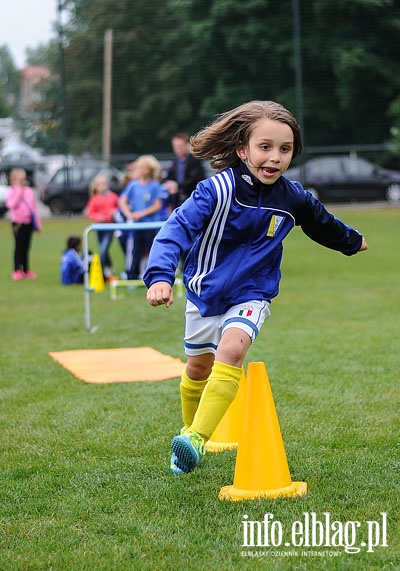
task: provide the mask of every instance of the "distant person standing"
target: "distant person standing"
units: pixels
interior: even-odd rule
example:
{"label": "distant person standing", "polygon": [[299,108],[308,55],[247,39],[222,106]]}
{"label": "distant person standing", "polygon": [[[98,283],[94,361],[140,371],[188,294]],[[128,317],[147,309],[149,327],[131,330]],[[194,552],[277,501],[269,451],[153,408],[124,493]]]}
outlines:
{"label": "distant person standing", "polygon": [[[109,188],[108,177],[102,174],[97,174],[90,184],[90,197],[87,207],[87,212],[88,218],[97,223],[113,223],[115,215],[118,209],[118,195]],[[109,252],[114,233],[113,230],[98,230],[97,234],[100,251],[100,259],[103,271],[103,275],[106,280],[112,277],[114,270]]]}
{"label": "distant person standing", "polygon": [[[135,179],[128,184],[121,195],[119,201],[120,210],[128,221],[137,222],[159,222],[162,218],[163,201],[165,194],[165,188],[159,183],[161,170],[159,162],[153,155],[142,155],[135,162]],[[132,230],[133,242],[133,249],[131,253],[127,244],[126,265],[128,279],[139,279],[141,272],[141,264],[150,249],[157,231],[153,229]]]}
{"label": "distant person standing", "polygon": [[26,177],[26,171],[20,168],[16,168],[10,171],[10,187],[7,193],[6,200],[6,205],[9,210],[13,233],[15,242],[14,257],[14,270],[12,274],[12,278],[15,282],[24,279],[37,279],[37,275],[30,270],[29,265],[29,253],[33,231],[41,231],[41,221],[37,210],[36,199],[33,189],[27,186]]}
{"label": "distant person standing", "polygon": [[176,158],[169,169],[167,175],[167,179],[164,184],[168,189],[170,196],[170,204],[172,210],[181,205],[192,193],[199,181],[205,179],[206,175],[202,161],[192,155],[188,136],[183,133],[177,133],[172,138],[171,142]]}

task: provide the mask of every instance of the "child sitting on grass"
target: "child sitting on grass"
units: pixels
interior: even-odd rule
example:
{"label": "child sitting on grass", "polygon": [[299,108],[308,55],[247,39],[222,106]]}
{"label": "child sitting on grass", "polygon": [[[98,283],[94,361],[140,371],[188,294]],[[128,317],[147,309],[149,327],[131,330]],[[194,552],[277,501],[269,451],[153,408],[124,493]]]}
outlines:
{"label": "child sitting on grass", "polygon": [[65,285],[82,284],[84,280],[84,273],[85,269],[83,260],[80,253],[82,248],[82,239],[78,236],[70,236],[67,240],[66,249],[63,254],[61,260],[61,283]]}

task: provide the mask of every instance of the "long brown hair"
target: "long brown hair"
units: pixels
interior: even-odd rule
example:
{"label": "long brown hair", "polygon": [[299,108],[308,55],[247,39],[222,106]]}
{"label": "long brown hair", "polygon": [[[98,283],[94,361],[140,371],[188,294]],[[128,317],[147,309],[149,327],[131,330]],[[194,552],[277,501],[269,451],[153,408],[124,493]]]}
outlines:
{"label": "long brown hair", "polygon": [[212,167],[218,170],[222,170],[233,166],[239,162],[239,158],[236,152],[238,147],[247,145],[256,122],[266,118],[287,124],[293,131],[294,139],[293,158],[299,155],[302,149],[301,132],[293,114],[281,105],[272,101],[257,101],[248,102],[220,115],[210,124],[191,137],[192,154],[198,158],[209,159]]}

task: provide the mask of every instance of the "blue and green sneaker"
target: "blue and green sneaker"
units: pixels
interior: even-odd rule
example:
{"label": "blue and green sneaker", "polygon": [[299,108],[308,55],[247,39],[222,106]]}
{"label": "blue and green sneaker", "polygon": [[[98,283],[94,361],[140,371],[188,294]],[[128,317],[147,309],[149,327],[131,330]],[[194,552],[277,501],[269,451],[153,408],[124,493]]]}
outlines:
{"label": "blue and green sneaker", "polygon": [[184,473],[191,473],[202,460],[205,454],[205,444],[204,440],[200,435],[193,431],[186,431],[186,432],[173,438],[171,444],[172,452],[175,457],[174,462],[176,467],[180,469]]}

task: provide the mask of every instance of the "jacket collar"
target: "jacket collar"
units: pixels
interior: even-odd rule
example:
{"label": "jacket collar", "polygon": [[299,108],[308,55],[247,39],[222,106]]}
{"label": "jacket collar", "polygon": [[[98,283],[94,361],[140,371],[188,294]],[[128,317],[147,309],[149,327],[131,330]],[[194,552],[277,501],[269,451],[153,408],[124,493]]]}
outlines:
{"label": "jacket collar", "polygon": [[236,182],[236,198],[243,204],[251,206],[255,206],[265,202],[279,180],[275,183],[271,185],[266,185],[262,183],[255,177],[252,174],[244,163],[241,160],[233,169]]}

